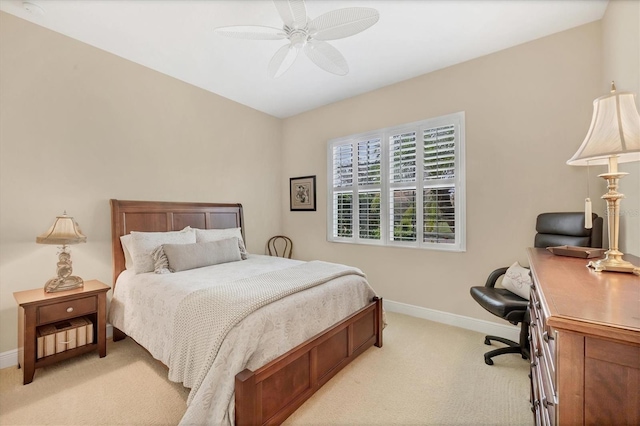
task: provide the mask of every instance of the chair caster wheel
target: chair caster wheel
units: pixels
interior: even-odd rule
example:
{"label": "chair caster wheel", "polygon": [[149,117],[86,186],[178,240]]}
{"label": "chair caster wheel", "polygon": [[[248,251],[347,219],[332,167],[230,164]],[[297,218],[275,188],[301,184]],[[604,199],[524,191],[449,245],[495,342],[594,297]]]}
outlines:
{"label": "chair caster wheel", "polygon": [[487,338],[485,338],[484,343],[486,345],[491,345],[491,343],[489,339]]}
{"label": "chair caster wheel", "polygon": [[492,360],[493,359],[487,358],[485,358],[485,363],[488,365],[492,365],[494,364]]}

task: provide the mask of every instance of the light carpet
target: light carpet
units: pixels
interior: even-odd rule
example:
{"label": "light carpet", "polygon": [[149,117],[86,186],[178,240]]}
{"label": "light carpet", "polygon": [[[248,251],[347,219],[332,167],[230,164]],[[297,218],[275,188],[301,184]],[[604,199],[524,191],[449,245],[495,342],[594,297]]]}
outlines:
{"label": "light carpet", "polygon": [[[284,423],[288,425],[526,425],[532,422],[529,400],[528,362],[517,355],[505,355],[495,358],[495,366],[486,366],[482,354],[491,348],[483,344],[483,334],[399,314],[388,312],[383,348],[371,348],[333,378]],[[22,371],[14,367],[0,370],[0,425],[173,425],[178,423],[186,408],[187,389],[167,380],[167,369],[129,338],[118,343],[108,342],[107,356],[101,359],[95,353],[83,355],[36,371],[34,382],[22,386]]]}

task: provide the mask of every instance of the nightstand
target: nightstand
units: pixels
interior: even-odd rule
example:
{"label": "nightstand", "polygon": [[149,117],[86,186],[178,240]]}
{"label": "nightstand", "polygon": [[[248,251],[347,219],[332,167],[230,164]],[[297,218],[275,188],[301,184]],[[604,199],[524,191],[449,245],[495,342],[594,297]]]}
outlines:
{"label": "nightstand", "polygon": [[[15,292],[14,297],[19,305],[18,314],[18,354],[19,368],[23,368],[23,384],[32,383],[36,368],[43,367],[78,355],[97,350],[100,357],[106,356],[106,294],[110,287],[97,280],[85,281],[83,288],[53,293],[45,293],[42,288],[31,290]],[[93,335],[89,336],[90,343],[47,356],[38,357],[37,350],[38,328],[68,320],[72,320],[76,318],[85,318],[92,323]]]}

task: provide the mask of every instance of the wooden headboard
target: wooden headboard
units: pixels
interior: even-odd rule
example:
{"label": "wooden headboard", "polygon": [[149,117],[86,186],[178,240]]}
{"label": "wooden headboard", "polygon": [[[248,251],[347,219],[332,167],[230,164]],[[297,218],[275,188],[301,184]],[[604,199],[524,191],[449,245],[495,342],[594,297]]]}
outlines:
{"label": "wooden headboard", "polygon": [[177,202],[130,201],[110,199],[111,208],[112,246],[113,259],[114,285],[118,276],[125,268],[125,260],[120,237],[133,231],[152,232],[178,231],[188,226],[201,229],[220,229],[241,227],[244,240],[243,209],[241,204],[201,203]]}

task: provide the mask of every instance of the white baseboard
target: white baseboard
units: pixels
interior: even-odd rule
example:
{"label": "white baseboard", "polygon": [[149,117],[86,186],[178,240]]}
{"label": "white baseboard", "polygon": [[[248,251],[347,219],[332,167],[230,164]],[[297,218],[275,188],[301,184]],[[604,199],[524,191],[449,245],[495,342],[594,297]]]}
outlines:
{"label": "white baseboard", "polygon": [[520,327],[507,324],[499,324],[492,322],[431,309],[383,299],[384,308],[388,311],[407,315],[462,328],[483,333],[489,335],[495,335],[507,338],[517,342],[519,339]]}
{"label": "white baseboard", "polygon": [[[504,325],[482,320],[450,313],[384,299],[384,307],[387,311],[399,313],[432,321],[454,326],[479,332],[485,334],[496,335],[518,341],[519,337],[519,327],[505,324]],[[18,365],[18,351],[16,349],[0,353],[0,369]],[[113,329],[111,325],[107,323],[107,338],[111,338],[113,334]]]}
{"label": "white baseboard", "polygon": [[18,365],[18,352],[17,348],[12,350],[0,353],[0,369],[1,369]]}
{"label": "white baseboard", "polygon": [[[18,352],[17,348],[12,350],[0,353],[0,369],[16,366],[18,365]],[[113,328],[111,324],[107,324],[106,330],[107,334],[107,340],[113,336]]]}

